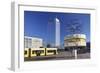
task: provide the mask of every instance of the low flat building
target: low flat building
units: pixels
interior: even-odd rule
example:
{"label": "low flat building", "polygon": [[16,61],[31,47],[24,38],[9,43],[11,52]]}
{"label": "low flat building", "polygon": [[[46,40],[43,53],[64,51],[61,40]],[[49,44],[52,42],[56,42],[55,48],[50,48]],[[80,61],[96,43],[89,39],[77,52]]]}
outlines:
{"label": "low flat building", "polygon": [[35,37],[31,37],[25,36],[24,39],[24,48],[39,48],[43,46],[43,39]]}

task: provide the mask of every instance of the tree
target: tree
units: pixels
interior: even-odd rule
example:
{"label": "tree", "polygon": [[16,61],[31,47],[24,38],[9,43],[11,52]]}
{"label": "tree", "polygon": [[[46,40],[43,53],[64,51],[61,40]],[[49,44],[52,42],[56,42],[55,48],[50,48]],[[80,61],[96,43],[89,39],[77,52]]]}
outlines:
{"label": "tree", "polygon": [[49,44],[47,44],[47,48],[50,48],[52,46]]}

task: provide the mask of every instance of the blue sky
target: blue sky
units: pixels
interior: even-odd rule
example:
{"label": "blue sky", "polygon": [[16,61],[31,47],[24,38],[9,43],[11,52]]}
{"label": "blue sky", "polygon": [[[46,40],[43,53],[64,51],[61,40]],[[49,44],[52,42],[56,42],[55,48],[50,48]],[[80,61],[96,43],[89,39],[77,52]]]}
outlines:
{"label": "blue sky", "polygon": [[78,13],[65,13],[49,12],[44,12],[28,11],[24,11],[24,36],[29,36],[42,38],[44,41],[44,43],[49,43],[54,44],[55,42],[55,18],[57,17],[60,21],[61,27],[60,25],[61,29],[60,33],[61,37],[60,35],[61,39],[60,37],[61,41],[61,43],[62,45],[64,41],[64,37],[69,34],[70,34],[67,30],[66,28],[71,26],[69,25],[73,22],[70,21],[77,19],[80,24],[81,28],[81,33],[86,34],[87,40],[88,41],[90,41],[90,14],[86,14],[80,13],[82,14]]}

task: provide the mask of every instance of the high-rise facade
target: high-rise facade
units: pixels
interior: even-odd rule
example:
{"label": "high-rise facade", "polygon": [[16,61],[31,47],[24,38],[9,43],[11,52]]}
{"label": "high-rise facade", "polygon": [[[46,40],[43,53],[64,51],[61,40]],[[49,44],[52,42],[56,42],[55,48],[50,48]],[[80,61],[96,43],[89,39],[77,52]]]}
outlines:
{"label": "high-rise facade", "polygon": [[56,26],[55,29],[56,27],[55,31],[56,29],[55,33],[56,31],[55,36],[55,46],[59,48],[60,46],[60,22],[58,18],[55,18],[55,25]]}

